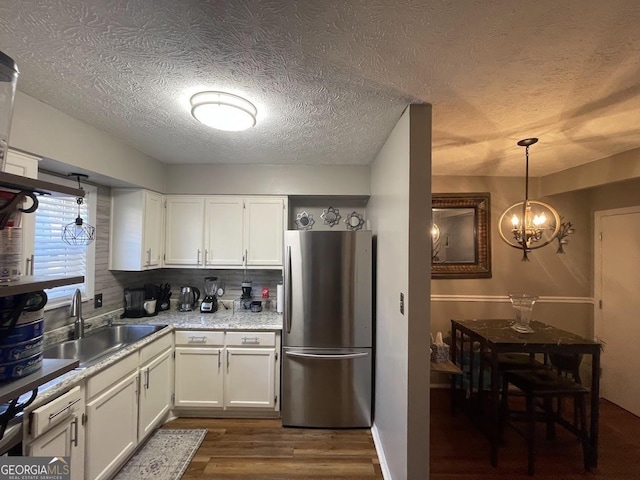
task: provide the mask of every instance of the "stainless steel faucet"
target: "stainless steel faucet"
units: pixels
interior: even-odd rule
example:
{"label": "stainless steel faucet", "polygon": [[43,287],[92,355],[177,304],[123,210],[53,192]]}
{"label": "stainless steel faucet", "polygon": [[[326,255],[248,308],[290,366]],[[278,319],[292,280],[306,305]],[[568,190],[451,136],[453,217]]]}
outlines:
{"label": "stainless steel faucet", "polygon": [[74,338],[79,339],[84,337],[84,333],[85,327],[84,320],[82,316],[82,306],[81,293],[79,289],[76,289],[72,298],[69,316],[71,317],[75,317],[74,328]]}

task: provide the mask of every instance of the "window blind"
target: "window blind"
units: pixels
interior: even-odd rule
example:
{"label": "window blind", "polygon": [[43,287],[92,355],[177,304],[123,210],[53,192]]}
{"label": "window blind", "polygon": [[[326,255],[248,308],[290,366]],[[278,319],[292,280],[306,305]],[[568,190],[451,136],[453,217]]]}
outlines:
{"label": "window blind", "polygon": [[[75,197],[40,196],[39,205],[36,215],[34,261],[34,274],[43,277],[54,277],[78,275],[87,275],[87,246],[72,246],[65,243],[62,239],[62,233],[64,226],[75,221],[78,214],[78,206]],[[78,287],[83,295],[87,295],[85,283],[81,284],[62,286],[47,290],[48,300],[70,298]],[[80,207],[80,216],[88,222],[88,211],[86,199]]]}

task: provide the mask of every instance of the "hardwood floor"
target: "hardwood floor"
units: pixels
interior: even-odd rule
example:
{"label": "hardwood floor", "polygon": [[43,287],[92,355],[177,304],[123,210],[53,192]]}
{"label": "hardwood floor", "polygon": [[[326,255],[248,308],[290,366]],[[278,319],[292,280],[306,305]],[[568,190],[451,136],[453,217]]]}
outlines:
{"label": "hardwood floor", "polygon": [[[209,419],[189,419],[184,418],[167,423],[163,428],[206,428],[209,432],[182,479],[249,480],[310,479],[379,480],[383,479],[370,432],[366,430],[328,430],[283,428],[279,420]],[[493,468],[489,461],[489,443],[465,414],[450,415],[448,390],[435,389],[431,395],[431,446],[424,453],[430,452],[431,473],[430,480],[523,480],[533,478],[526,474],[527,456],[524,438],[509,429],[505,433],[505,445],[500,449],[498,468]],[[640,418],[604,400],[601,403],[599,467],[592,472],[584,473],[582,449],[576,439],[561,428],[557,428],[558,438],[553,441],[544,440],[544,433],[541,429],[535,476],[536,480],[640,480]]]}
{"label": "hardwood floor", "polygon": [[438,389],[431,392],[431,434],[430,459],[431,471],[430,480],[490,480],[497,479],[576,480],[580,479],[607,480],[623,480],[640,479],[640,419],[628,412],[605,400],[601,400],[600,417],[599,467],[592,472],[584,472],[582,449],[576,438],[561,427],[557,427],[557,440],[549,441],[544,439],[544,425],[540,425],[535,478],[527,475],[527,452],[525,439],[511,429],[505,430],[505,445],[499,449],[498,468],[493,468],[489,461],[489,442],[462,412],[454,417],[450,413],[448,389]]}
{"label": "hardwood floor", "polygon": [[206,437],[183,476],[183,480],[193,479],[240,480],[313,479],[383,480],[371,433],[368,429],[348,430],[334,430],[283,428],[280,420],[222,419],[195,419],[181,418],[168,423],[162,428],[204,428],[208,430]]}

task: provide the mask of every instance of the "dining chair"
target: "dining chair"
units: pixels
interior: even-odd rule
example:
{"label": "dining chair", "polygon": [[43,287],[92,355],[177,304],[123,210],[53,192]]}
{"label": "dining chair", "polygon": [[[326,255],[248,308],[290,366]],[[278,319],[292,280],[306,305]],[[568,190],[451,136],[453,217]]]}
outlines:
{"label": "dining chair", "polygon": [[[525,437],[528,447],[528,473],[533,476],[535,468],[536,436],[536,424],[540,421],[547,422],[547,438],[554,438],[556,422],[577,436],[582,444],[585,469],[588,465],[588,436],[586,416],[586,396],[591,392],[574,379],[550,368],[538,368],[533,370],[515,370],[505,371],[502,376],[502,385],[501,414],[503,422],[509,423],[517,431]],[[525,410],[510,410],[509,393],[509,384],[515,387],[525,396]],[[575,415],[571,423],[563,415],[560,407],[562,398],[574,398]],[[526,425],[526,430],[520,430],[513,424],[517,421],[524,421]]]}

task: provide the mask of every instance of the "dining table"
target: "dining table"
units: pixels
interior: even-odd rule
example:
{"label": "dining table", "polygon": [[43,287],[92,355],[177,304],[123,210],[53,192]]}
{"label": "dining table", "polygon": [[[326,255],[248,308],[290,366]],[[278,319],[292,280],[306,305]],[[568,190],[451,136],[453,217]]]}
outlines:
{"label": "dining table", "polygon": [[[588,468],[596,468],[598,461],[599,394],[601,343],[538,321],[530,321],[531,333],[521,333],[512,328],[515,320],[501,319],[482,319],[460,320],[451,319],[451,357],[453,362],[470,375],[451,376],[452,409],[455,411],[461,401],[474,404],[468,411],[480,413],[479,417],[485,419],[484,426],[491,444],[491,465],[497,466],[499,448],[501,440],[499,391],[500,387],[500,374],[498,366],[498,355],[508,353],[522,353],[543,356],[545,363],[549,355],[554,353],[587,355],[591,357],[590,400],[590,416],[588,432],[587,464]],[[488,365],[488,383],[484,380],[485,365]],[[465,346],[468,351],[465,355]]]}

